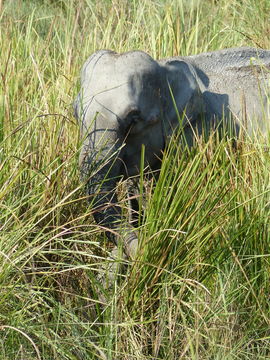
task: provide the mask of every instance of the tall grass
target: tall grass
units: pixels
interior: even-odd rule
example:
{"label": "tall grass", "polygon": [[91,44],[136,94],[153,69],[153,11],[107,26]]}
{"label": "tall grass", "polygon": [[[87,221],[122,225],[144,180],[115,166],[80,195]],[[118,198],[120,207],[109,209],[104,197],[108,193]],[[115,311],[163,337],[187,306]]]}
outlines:
{"label": "tall grass", "polygon": [[156,58],[191,54],[233,46],[251,46],[270,47],[269,0],[233,0],[194,0],[190,1],[164,0],[100,1],[6,0],[1,3],[1,43],[0,142],[0,359],[265,359],[270,358],[269,274],[270,270],[270,243],[269,226],[270,212],[269,145],[253,139],[243,139],[236,145],[225,139],[218,140],[214,134],[208,141],[199,141],[192,150],[183,149],[178,138],[173,140],[165,153],[159,180],[145,182],[145,209],[140,229],[140,247],[138,258],[126,268],[126,272],[115,283],[104,304],[100,304],[101,285],[97,275],[108,249],[102,230],[94,222],[81,184],[77,165],[80,142],[78,125],[72,115],[72,102],[77,91],[79,69],[88,55],[101,47],[121,51],[140,48]]}

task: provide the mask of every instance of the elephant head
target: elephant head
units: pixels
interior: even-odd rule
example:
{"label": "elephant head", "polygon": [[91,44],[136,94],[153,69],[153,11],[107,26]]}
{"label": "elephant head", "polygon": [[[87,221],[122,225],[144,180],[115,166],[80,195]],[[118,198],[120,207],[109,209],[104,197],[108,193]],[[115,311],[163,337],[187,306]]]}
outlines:
{"label": "elephant head", "polygon": [[83,143],[80,159],[81,173],[86,182],[87,194],[93,199],[94,209],[94,217],[97,223],[105,227],[108,238],[117,244],[122,239],[126,253],[132,256],[136,250],[137,244],[137,236],[134,228],[129,224],[121,224],[121,210],[118,204],[115,189],[117,183],[121,177],[125,178],[139,174],[141,158],[141,147],[145,146],[145,166],[149,165],[151,169],[157,168],[167,139],[180,122],[183,126],[193,121],[204,112],[204,107],[201,92],[203,85],[197,77],[195,69],[189,64],[182,60],[173,60],[162,64],[157,62],[144,52],[136,51],[119,54],[111,51],[103,50],[95,53],[87,60],[82,69],[81,76],[81,88],[75,103],[75,115],[80,120]]}

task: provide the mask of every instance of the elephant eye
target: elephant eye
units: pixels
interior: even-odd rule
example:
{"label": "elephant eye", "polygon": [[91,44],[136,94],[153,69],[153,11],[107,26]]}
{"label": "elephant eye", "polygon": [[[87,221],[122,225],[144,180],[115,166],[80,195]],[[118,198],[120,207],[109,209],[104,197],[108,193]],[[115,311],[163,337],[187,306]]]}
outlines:
{"label": "elephant eye", "polygon": [[141,121],[141,112],[137,109],[132,109],[134,110],[130,110],[125,117],[126,120],[128,124],[132,125],[137,123],[140,119]]}
{"label": "elephant eye", "polygon": [[123,132],[127,138],[130,134],[133,134],[137,132],[138,130],[138,124],[142,123],[142,115],[140,110],[136,109],[130,109],[126,114],[123,119]]}

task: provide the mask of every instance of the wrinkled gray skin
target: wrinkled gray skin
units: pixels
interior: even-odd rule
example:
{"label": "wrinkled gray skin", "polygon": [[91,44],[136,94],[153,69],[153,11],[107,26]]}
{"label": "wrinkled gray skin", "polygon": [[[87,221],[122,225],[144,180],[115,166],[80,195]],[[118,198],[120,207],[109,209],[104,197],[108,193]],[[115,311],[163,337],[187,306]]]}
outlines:
{"label": "wrinkled gray skin", "polygon": [[152,169],[159,168],[161,155],[167,141],[175,128],[179,126],[179,115],[183,118],[184,132],[190,145],[192,141],[193,128],[201,134],[202,118],[208,129],[215,128],[222,118],[225,124],[232,116],[236,134],[241,129],[250,134],[258,130],[265,135],[269,128],[270,110],[267,101],[267,80],[269,85],[270,51],[250,48],[235,48],[185,57],[177,57],[156,61],[144,52],[134,51],[121,54],[105,50],[97,51],[84,64],[81,74],[81,89],[75,103],[75,115],[79,120],[84,141],[80,159],[81,172],[87,184],[87,193],[93,198],[96,209],[94,213],[95,220],[106,228],[107,237],[117,245],[122,240],[127,255],[134,256],[137,248],[137,238],[135,230],[129,223],[120,228],[121,210],[118,205],[115,187],[120,178],[127,178],[138,174],[140,167],[142,145],[145,145],[145,164]]}

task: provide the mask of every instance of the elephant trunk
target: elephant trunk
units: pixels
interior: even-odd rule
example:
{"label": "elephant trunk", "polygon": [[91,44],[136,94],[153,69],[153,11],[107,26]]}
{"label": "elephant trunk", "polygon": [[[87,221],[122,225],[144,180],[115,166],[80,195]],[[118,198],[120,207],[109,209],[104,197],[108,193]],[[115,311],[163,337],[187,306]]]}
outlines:
{"label": "elephant trunk", "polygon": [[[100,132],[96,130],[89,133],[84,142],[80,158],[81,177],[86,184],[86,191],[93,208],[93,217],[98,224],[105,228],[107,238],[118,246],[122,245],[126,254],[131,257],[134,257],[137,247],[137,236],[132,226],[127,222],[122,220],[122,210],[117,198],[116,187],[117,183],[120,179],[122,162],[120,159],[122,145],[116,140],[115,131],[106,129],[106,138],[104,131]],[[99,133],[103,137],[99,138]]]}

